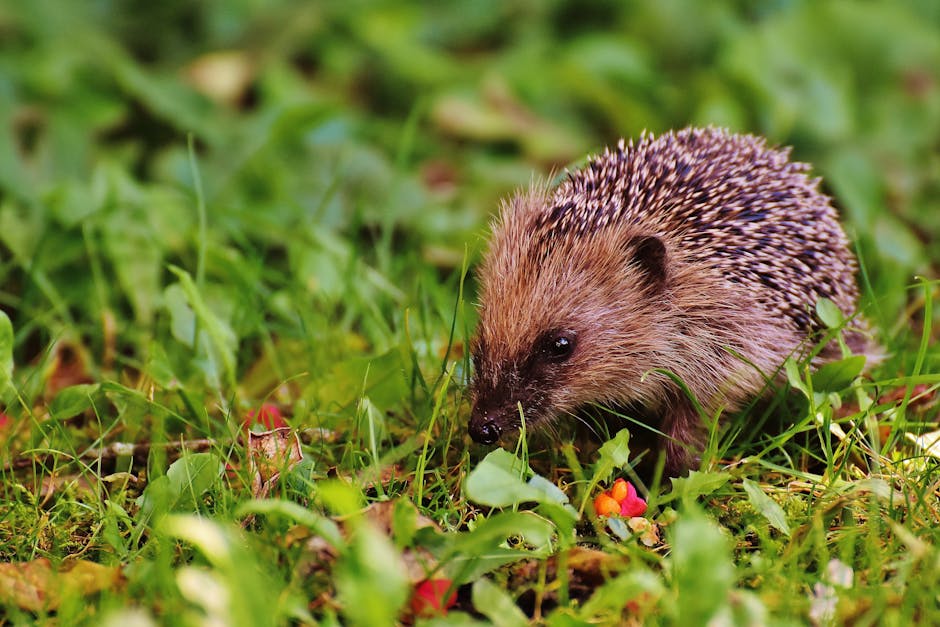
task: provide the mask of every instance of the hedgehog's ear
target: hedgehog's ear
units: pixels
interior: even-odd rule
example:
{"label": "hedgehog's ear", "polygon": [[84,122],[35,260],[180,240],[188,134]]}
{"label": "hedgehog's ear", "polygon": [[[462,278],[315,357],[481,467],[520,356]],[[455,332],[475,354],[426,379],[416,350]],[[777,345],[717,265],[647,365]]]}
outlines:
{"label": "hedgehog's ear", "polygon": [[646,285],[655,291],[659,291],[666,284],[667,272],[667,255],[665,246],[660,238],[655,236],[637,236],[630,240],[628,248],[631,263],[641,270],[643,279]]}

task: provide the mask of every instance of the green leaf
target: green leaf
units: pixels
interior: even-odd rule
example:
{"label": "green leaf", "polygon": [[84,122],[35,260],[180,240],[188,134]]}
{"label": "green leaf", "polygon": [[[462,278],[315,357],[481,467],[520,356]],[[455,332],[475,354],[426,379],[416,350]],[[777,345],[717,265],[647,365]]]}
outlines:
{"label": "green leaf", "polygon": [[361,492],[351,485],[339,479],[321,481],[317,486],[316,495],[330,511],[339,516],[352,516],[357,514],[363,507]]}
{"label": "green leaf", "polygon": [[408,369],[403,361],[399,350],[390,350],[384,354],[368,358],[356,357],[344,360],[332,366],[315,381],[316,402],[326,406],[332,403],[343,405],[356,401],[363,395],[367,395],[377,407],[388,407],[401,401],[403,387],[406,380],[404,376]]}
{"label": "green leaf", "polygon": [[646,595],[653,597],[661,597],[663,590],[663,585],[659,577],[649,570],[637,570],[641,567],[636,564],[630,571],[607,580],[598,588],[584,604],[581,611],[581,616],[593,624],[602,623],[615,623],[620,622],[624,606],[627,601]]}
{"label": "green leaf", "polygon": [[94,395],[100,390],[100,384],[80,384],[64,388],[58,393],[49,406],[49,412],[52,417],[58,420],[64,420],[80,414],[94,405]]}
{"label": "green leaf", "polygon": [[608,480],[615,469],[628,467],[630,457],[629,442],[630,435],[628,429],[622,429],[612,438],[601,446],[598,452],[598,460],[595,465],[593,480],[594,484]]}
{"label": "green leaf", "polygon": [[178,493],[170,480],[164,475],[150,480],[143,492],[135,501],[140,508],[139,520],[145,525],[152,520],[166,515],[171,511],[173,503],[175,503]]}
{"label": "green leaf", "polygon": [[235,509],[235,515],[241,517],[251,514],[259,514],[267,516],[279,515],[294,521],[299,524],[309,528],[335,548],[340,549],[345,545],[345,541],[336,522],[329,518],[291,501],[279,499],[253,499],[242,503]]}
{"label": "green leaf", "polygon": [[528,625],[529,621],[507,592],[487,579],[483,578],[476,581],[472,588],[472,598],[474,606],[479,612],[485,616],[497,627],[520,627]]}
{"label": "green leaf", "polygon": [[191,544],[201,552],[210,567],[184,564],[175,569],[177,584],[183,597],[201,610],[198,622],[202,624],[223,624],[235,627],[273,626],[285,624],[290,598],[284,592],[285,584],[276,573],[270,572],[238,528],[233,525],[221,523],[202,516],[174,514],[163,519],[156,527],[158,536],[164,534]]}
{"label": "green leaf", "polygon": [[675,585],[678,595],[676,609],[678,614],[676,624],[685,625],[706,625],[714,615],[728,606],[728,596],[734,585],[735,573],[727,540],[718,527],[695,508],[687,508],[672,529],[671,538],[672,552],[670,558]]}
{"label": "green leaf", "polygon": [[140,506],[145,521],[155,516],[160,516],[177,509],[185,509],[192,512],[198,509],[198,499],[217,482],[224,470],[224,465],[215,453],[195,453],[183,456],[170,465],[166,475],[152,479],[136,502]]}
{"label": "green leaf", "polygon": [[789,385],[793,388],[801,391],[805,396],[809,396],[809,389],[803,379],[799,364],[793,358],[788,358],[784,363],[784,370],[786,374]]}
{"label": "green leaf", "polygon": [[[471,531],[454,536],[433,551],[439,562],[445,565],[445,571],[458,585],[473,581],[484,574],[502,566],[525,558],[546,557],[554,551],[553,543],[556,527],[548,520],[532,512],[508,512],[500,513],[476,523]],[[520,538],[523,542],[507,546],[507,538]]]}
{"label": "green leaf", "polygon": [[418,515],[418,510],[411,501],[404,499],[399,499],[395,501],[392,513],[392,535],[398,548],[403,548],[412,544],[417,531]]}
{"label": "green leaf", "polygon": [[843,359],[825,364],[812,374],[813,388],[815,392],[839,392],[848,387],[851,383],[863,370],[866,362],[866,357],[862,355],[852,355]]}
{"label": "green leaf", "polygon": [[679,498],[683,500],[694,500],[701,496],[711,494],[726,484],[730,479],[730,475],[726,473],[710,472],[690,471],[687,477],[671,478],[672,490],[658,502],[663,503]]}
{"label": "green leaf", "polygon": [[547,479],[535,473],[528,481],[527,484],[530,488],[540,493],[540,497],[537,499],[539,503],[548,504],[556,504],[564,506],[569,504],[568,496],[556,485]]}
{"label": "green leaf", "polygon": [[785,513],[780,505],[763,492],[758,484],[748,479],[743,479],[743,486],[751,504],[758,512],[766,518],[769,524],[785,535],[789,537],[790,532]]}
{"label": "green leaf", "polygon": [[524,502],[537,502],[543,497],[543,493],[527,483],[526,478],[533,473],[519,458],[504,449],[498,448],[489,453],[470,473],[465,484],[466,497],[479,504],[491,507],[505,507]]}
{"label": "green leaf", "polygon": [[5,312],[0,309],[0,400],[5,399],[8,388],[12,387],[13,366],[13,353],[14,335],[11,321]]}
{"label": "green leaf", "polygon": [[833,329],[839,328],[844,324],[845,320],[843,313],[835,304],[834,302],[827,298],[821,298],[816,304],[816,312],[819,318],[828,328]]}
{"label": "green leaf", "polygon": [[168,268],[179,278],[181,287],[196,318],[209,337],[211,346],[220,362],[222,372],[229,387],[234,389],[236,364],[235,353],[238,344],[236,336],[230,327],[226,324],[208,307],[189,273],[181,268],[172,265]]}
{"label": "green leaf", "polygon": [[[536,474],[515,455],[503,449],[494,449],[471,472],[466,481],[465,487],[466,497],[477,503],[492,507],[508,507],[527,502],[531,502],[560,507],[566,517],[577,519],[577,512],[570,506],[568,496],[553,483]],[[554,515],[559,510],[551,510]]]}
{"label": "green leaf", "polygon": [[389,538],[370,525],[364,524],[357,527],[346,551],[340,556],[334,571],[335,583],[343,614],[351,625],[372,626],[395,625],[401,608],[407,600],[410,588],[404,563]]}
{"label": "green leaf", "polygon": [[213,486],[221,476],[224,471],[224,465],[216,454],[207,452],[185,455],[170,465],[166,475],[178,497],[173,505],[179,508],[196,509],[199,497]]}
{"label": "green leaf", "polygon": [[162,254],[155,237],[153,226],[146,221],[145,211],[153,211],[152,206],[115,214],[104,222],[103,234],[105,247],[113,262],[113,266],[120,285],[132,305],[137,323],[145,328],[151,324],[156,303],[161,291],[160,283]]}

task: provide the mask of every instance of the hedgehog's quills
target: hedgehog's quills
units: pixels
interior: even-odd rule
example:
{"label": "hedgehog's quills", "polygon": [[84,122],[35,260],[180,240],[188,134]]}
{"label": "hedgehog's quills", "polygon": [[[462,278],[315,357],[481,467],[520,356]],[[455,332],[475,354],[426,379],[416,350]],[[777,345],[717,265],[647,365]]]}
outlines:
{"label": "hedgehog's quills", "polygon": [[[662,431],[667,473],[679,473],[694,465],[703,447],[704,429],[692,402],[661,369],[679,376],[711,416],[721,409],[734,410],[765,388],[766,376],[775,372],[787,357],[810,347],[821,328],[812,311],[819,298],[829,298],[848,316],[856,312],[856,263],[831,205],[804,164],[789,162],[789,151],[768,148],[762,138],[712,129],[689,129],[657,137],[645,136],[636,144],[623,142],[593,159],[552,192],[538,186],[504,203],[480,271],[480,323],[472,349],[475,368],[470,434],[478,443],[493,444],[520,427],[520,405],[529,430],[569,418],[585,405],[640,406],[661,418],[654,427]],[[865,351],[863,334],[848,332],[845,338],[854,351]],[[819,362],[840,356],[834,344],[820,354]]]}

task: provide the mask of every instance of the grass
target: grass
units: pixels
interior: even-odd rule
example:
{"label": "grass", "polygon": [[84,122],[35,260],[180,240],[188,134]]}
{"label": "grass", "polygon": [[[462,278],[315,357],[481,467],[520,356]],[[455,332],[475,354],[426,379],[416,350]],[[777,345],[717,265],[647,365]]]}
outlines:
{"label": "grass", "polygon": [[[318,4],[65,3],[39,0],[0,10],[0,231],[0,621],[63,624],[387,624],[411,620],[411,597],[419,579],[447,579],[457,604],[440,623],[552,624],[932,624],[940,621],[940,482],[935,451],[913,440],[936,430],[940,356],[934,298],[940,245],[937,139],[940,130],[940,15],[932,2],[648,3],[439,3],[419,9],[406,3]],[[617,139],[690,124],[715,124],[766,135],[815,167],[838,206],[863,263],[864,308],[887,357],[865,375],[850,357],[823,372],[788,364],[790,389],[718,423],[703,467],[686,478],[651,483],[645,520],[597,520],[591,502],[617,476],[633,476],[625,433],[588,455],[575,442],[530,438],[514,453],[490,453],[465,438],[476,286],[473,271],[497,199]],[[275,407],[290,429],[282,439],[247,438],[242,423],[262,406]]]}

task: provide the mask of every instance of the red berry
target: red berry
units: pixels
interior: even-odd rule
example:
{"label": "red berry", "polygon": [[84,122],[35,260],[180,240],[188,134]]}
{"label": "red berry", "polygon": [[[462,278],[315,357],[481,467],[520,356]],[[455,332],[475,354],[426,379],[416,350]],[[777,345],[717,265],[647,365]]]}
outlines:
{"label": "red berry", "polygon": [[243,426],[245,430],[251,430],[252,424],[260,424],[267,430],[271,430],[289,426],[283,418],[277,406],[267,403],[261,406],[260,410],[250,410],[243,421]]}
{"label": "red berry", "polygon": [[411,599],[411,606],[413,613],[417,616],[429,616],[446,614],[448,609],[456,603],[456,590],[452,591],[450,595],[445,599],[445,594],[453,587],[453,583],[450,579],[439,579],[423,580],[416,585]]}
{"label": "red berry", "polygon": [[633,494],[633,498],[628,498],[623,501],[620,506],[620,514],[625,517],[632,517],[641,516],[647,511],[647,504],[645,500]]}

